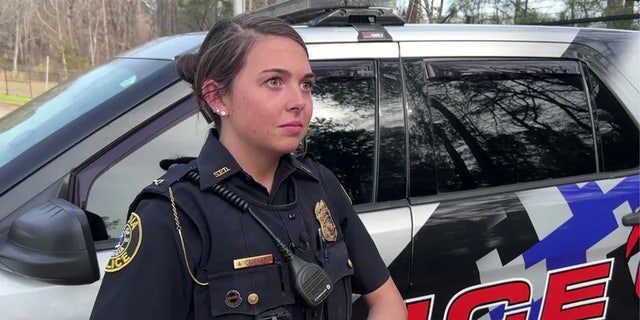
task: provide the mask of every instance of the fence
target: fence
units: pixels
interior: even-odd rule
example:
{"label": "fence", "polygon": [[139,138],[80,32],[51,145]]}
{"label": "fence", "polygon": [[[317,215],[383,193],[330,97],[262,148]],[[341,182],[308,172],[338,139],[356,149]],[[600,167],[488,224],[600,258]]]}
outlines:
{"label": "fence", "polygon": [[14,96],[33,98],[54,87],[58,84],[76,76],[80,72],[49,72],[47,77],[47,73],[43,71],[22,70],[17,72],[12,71],[10,67],[0,67],[0,94]]}

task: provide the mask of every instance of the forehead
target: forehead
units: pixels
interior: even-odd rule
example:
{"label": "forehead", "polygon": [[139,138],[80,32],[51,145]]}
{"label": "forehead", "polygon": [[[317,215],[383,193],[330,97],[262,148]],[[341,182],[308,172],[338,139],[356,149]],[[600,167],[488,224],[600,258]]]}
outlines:
{"label": "forehead", "polygon": [[297,42],[289,38],[278,36],[266,36],[258,39],[253,45],[247,55],[244,68],[249,69],[281,68],[293,71],[298,68],[305,68],[304,72],[308,72],[310,68],[308,57],[303,47]]}

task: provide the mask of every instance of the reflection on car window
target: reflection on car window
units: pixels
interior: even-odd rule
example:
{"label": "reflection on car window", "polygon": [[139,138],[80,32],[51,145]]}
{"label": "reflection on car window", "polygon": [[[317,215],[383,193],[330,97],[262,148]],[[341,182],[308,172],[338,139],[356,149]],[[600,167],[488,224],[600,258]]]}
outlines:
{"label": "reflection on car window", "polygon": [[11,113],[0,119],[0,165],[5,164],[25,150],[39,142],[57,130],[113,96],[119,93],[169,62],[156,60],[134,60],[120,59],[97,68],[83,75],[58,86],[50,90]]}
{"label": "reflection on car window", "polygon": [[373,62],[316,62],[311,65],[317,81],[313,88],[314,116],[310,126],[307,150],[314,155],[317,160],[334,172],[355,204],[373,202],[373,178],[375,111],[375,83]]}
{"label": "reflection on car window", "polygon": [[640,140],[638,128],[630,116],[613,94],[592,72],[588,71],[590,87],[590,92],[593,98],[596,114],[596,120],[602,147],[603,161],[603,171],[608,172],[619,170],[634,168],[640,164]]}
{"label": "reflection on car window", "polygon": [[422,87],[424,91],[413,93],[415,110],[411,116],[411,140],[425,142],[434,141],[433,154],[422,154],[428,147],[412,149],[411,156],[426,159],[436,166],[437,192],[445,192],[563,177],[596,172],[594,144],[588,100],[584,89],[579,63],[571,61],[440,61],[426,63],[428,78],[420,77],[416,65],[407,68],[409,81],[424,81],[425,85],[408,85],[414,88]]}
{"label": "reflection on car window", "polygon": [[379,62],[380,101],[379,106],[379,148],[377,196],[377,202],[397,200],[406,198],[406,148],[405,117],[403,112],[403,90],[400,63],[396,60]]}

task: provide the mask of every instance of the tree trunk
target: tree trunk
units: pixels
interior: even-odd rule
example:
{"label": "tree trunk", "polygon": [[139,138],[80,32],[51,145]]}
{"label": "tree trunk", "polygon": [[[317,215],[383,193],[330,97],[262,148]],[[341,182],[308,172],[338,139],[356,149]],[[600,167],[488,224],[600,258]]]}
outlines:
{"label": "tree trunk", "polygon": [[19,20],[20,15],[20,11],[18,11],[18,15],[15,20],[15,33],[14,42],[13,63],[13,70],[14,74],[17,73],[18,69],[18,63],[19,51],[21,34],[20,19]]}
{"label": "tree trunk", "polygon": [[407,22],[410,23],[417,23],[421,22],[422,18],[422,9],[420,4],[420,0],[410,0],[407,12]]}
{"label": "tree trunk", "polygon": [[51,1],[55,11],[55,16],[57,29],[57,33],[61,54],[61,61],[64,74],[68,73],[68,68],[66,54],[66,42],[63,35],[62,26],[60,19],[60,12],[57,1]]}
{"label": "tree trunk", "polygon": [[107,18],[105,0],[101,0],[102,9],[102,23],[104,40],[104,44],[105,60],[109,58],[111,55],[109,41],[109,35],[107,22]]}

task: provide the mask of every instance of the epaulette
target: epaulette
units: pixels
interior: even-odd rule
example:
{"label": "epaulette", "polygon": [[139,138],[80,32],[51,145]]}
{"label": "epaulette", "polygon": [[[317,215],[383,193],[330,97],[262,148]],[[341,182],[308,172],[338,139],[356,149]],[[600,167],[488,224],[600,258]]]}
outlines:
{"label": "epaulette", "polygon": [[173,164],[164,175],[154,180],[139,193],[131,204],[128,212],[133,212],[141,200],[150,196],[151,195],[160,195],[169,198],[169,187],[183,178],[188,172],[197,169],[196,162],[195,160],[185,164]]}

